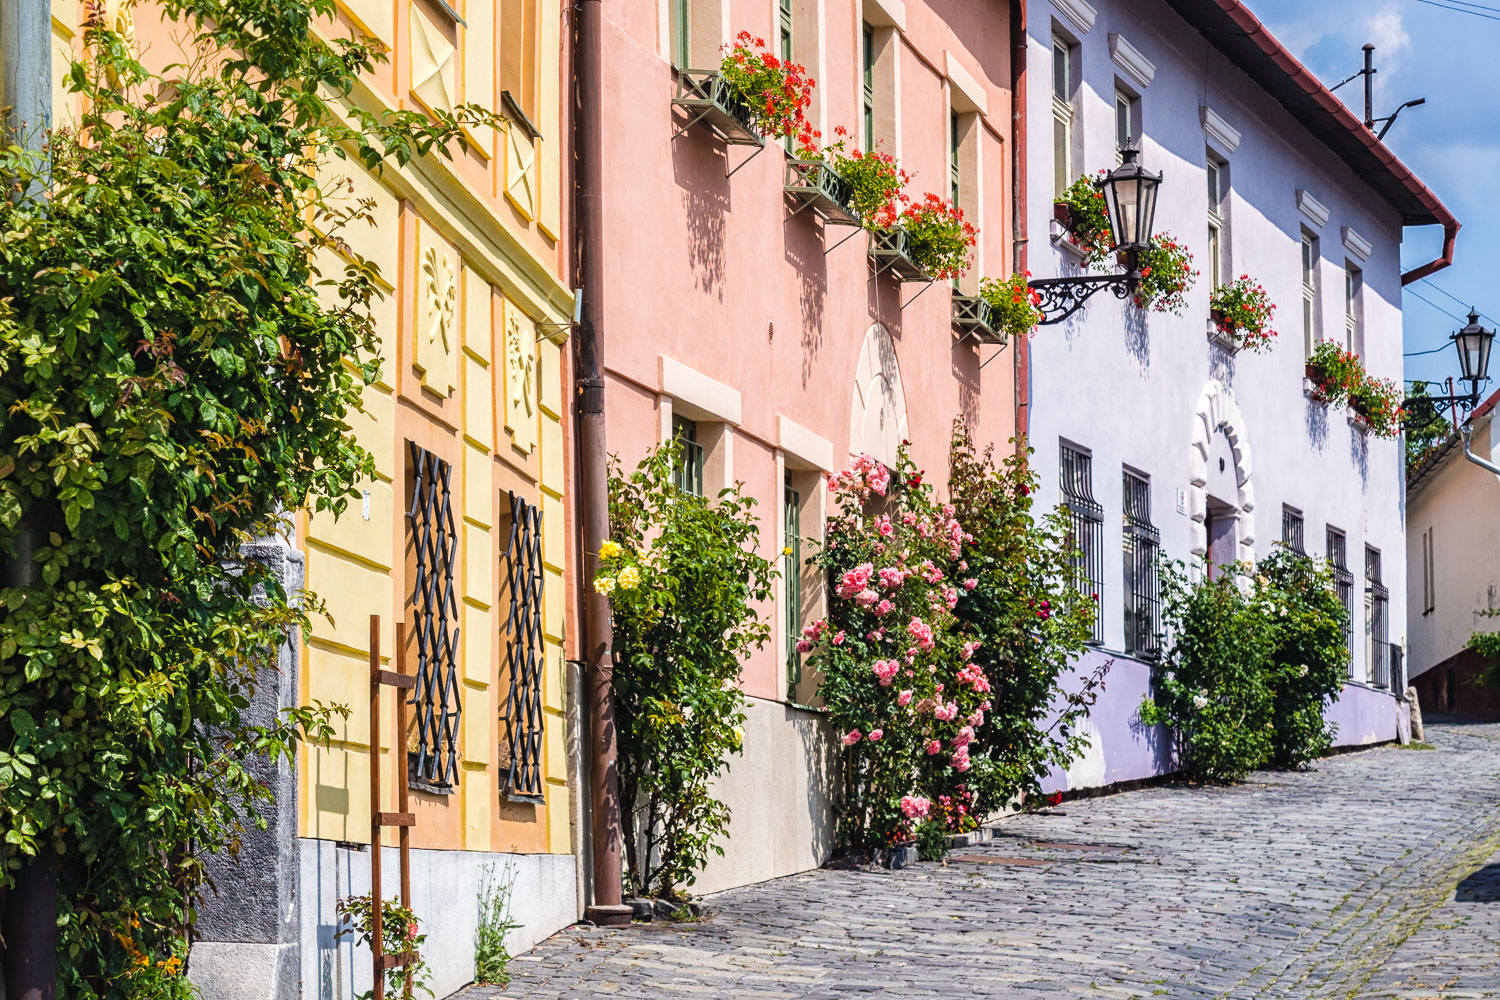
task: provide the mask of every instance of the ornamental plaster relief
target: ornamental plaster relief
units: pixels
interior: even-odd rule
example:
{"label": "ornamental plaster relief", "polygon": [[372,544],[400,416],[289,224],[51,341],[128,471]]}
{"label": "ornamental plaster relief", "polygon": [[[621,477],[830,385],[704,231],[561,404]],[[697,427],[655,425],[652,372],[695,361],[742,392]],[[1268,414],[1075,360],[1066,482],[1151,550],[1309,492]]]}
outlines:
{"label": "ornamental plaster relief", "polygon": [[535,175],[536,155],[535,142],[523,126],[511,121],[505,131],[506,156],[505,193],[507,198],[526,219],[531,220],[535,215],[536,179]]}
{"label": "ornamental plaster relief", "polygon": [[409,8],[410,16],[410,66],[411,92],[430,110],[451,111],[455,104],[456,92],[456,49],[454,43],[413,3]]}
{"label": "ornamental plaster relief", "polygon": [[537,391],[535,345],[535,322],[507,299],[504,304],[505,372],[505,426],[517,448],[528,453],[535,451],[538,436]]}
{"label": "ornamental plaster relief", "polygon": [[1208,464],[1213,434],[1223,432],[1229,444],[1234,464],[1238,512],[1236,520],[1237,560],[1253,562],[1255,551],[1254,491],[1251,481],[1253,466],[1244,419],[1231,392],[1216,380],[1210,380],[1199,397],[1190,425],[1191,439],[1189,470],[1190,547],[1194,557],[1207,557],[1208,541],[1206,525]]}
{"label": "ornamental plaster relief", "polygon": [[420,377],[423,387],[443,398],[450,396],[457,384],[458,326],[458,256],[456,250],[430,227],[419,223],[417,239],[417,278],[415,291],[413,367]]}

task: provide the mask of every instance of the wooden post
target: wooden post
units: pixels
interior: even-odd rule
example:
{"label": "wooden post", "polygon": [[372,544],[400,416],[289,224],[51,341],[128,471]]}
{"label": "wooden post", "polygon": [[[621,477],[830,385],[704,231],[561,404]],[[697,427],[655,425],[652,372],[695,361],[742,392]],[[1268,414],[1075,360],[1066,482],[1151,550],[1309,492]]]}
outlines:
{"label": "wooden post", "polygon": [[383,904],[381,870],[381,847],[382,817],[380,809],[380,765],[381,753],[379,727],[381,681],[380,650],[380,615],[370,615],[370,667],[371,671],[370,720],[371,896],[371,942],[374,974],[373,989],[373,1000],[384,1000]]}
{"label": "wooden post", "polygon": [[[396,769],[398,808],[401,814],[409,813],[409,783],[406,763],[407,757],[408,705],[404,688],[398,687],[396,693],[396,734],[395,743],[398,765]],[[399,829],[400,890],[402,905],[410,910],[411,904],[410,861],[409,859],[411,825],[402,825]],[[406,623],[397,622],[395,634],[396,673],[401,677],[406,677]],[[409,976],[404,980],[403,1000],[411,1000],[411,982]]]}

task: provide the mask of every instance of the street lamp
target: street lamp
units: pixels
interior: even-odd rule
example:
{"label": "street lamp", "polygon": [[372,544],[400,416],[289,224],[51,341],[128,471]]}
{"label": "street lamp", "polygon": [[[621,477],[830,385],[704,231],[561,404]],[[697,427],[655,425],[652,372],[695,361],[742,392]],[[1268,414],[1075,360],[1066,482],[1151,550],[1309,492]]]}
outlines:
{"label": "street lamp", "polygon": [[1160,175],[1148,171],[1138,161],[1139,149],[1128,146],[1122,152],[1122,163],[1097,183],[1104,198],[1114,253],[1124,270],[1121,274],[1041,279],[1028,283],[1040,298],[1037,308],[1042,313],[1041,326],[1058,323],[1070,316],[1097,292],[1108,288],[1118,298],[1124,299],[1133,294],[1141,281],[1140,261],[1150,247]]}
{"label": "street lamp", "polygon": [[1448,390],[1448,395],[1411,397],[1403,402],[1403,407],[1409,409],[1414,406],[1431,406],[1434,413],[1439,405],[1456,405],[1466,412],[1478,405],[1481,386],[1488,381],[1487,369],[1495,332],[1482,326],[1476,310],[1471,309],[1467,325],[1450,336],[1459,356],[1460,380],[1469,383],[1468,393],[1454,394],[1453,378],[1447,378],[1443,384]]}

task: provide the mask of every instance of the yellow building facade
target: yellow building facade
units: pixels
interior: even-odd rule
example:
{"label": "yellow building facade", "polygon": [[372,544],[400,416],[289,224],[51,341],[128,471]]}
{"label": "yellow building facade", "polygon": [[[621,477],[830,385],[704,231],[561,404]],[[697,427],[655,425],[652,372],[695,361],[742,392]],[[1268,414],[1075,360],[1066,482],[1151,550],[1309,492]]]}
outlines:
{"label": "yellow building facade", "polygon": [[[413,905],[426,930],[433,988],[441,997],[472,979],[474,930],[482,886],[511,885],[518,951],[578,917],[564,647],[567,613],[569,443],[565,420],[566,342],[574,299],[565,276],[561,0],[338,0],[336,18],[317,27],[330,37],[358,33],[378,40],[390,56],[352,95],[366,108],[449,110],[472,102],[501,112],[505,126],[470,133],[466,149],[368,173],[352,157],[320,164],[320,187],[334,202],[367,206],[372,218],[342,232],[354,252],[378,265],[384,296],[373,304],[382,360],[380,381],[365,387],[363,413],[350,414],[356,440],[374,455],[375,475],[342,515],[300,513],[290,562],[326,607],[294,650],[280,703],[343,705],[350,709],[328,746],[305,746],[287,785],[295,794],[275,851],[277,895],[297,916],[276,915],[273,928],[209,933],[193,954],[205,995],[243,995],[243,979],[261,974],[267,994],[347,998],[370,987],[369,952],[337,937],[336,900],[369,889],[371,616],[378,615],[381,664],[396,669],[396,623],[406,625],[405,671],[418,676],[405,737],[396,734],[394,688],[382,694],[382,810],[397,810],[397,780],[407,780],[415,825],[411,833]],[[145,4],[106,0],[98,12],[151,61],[156,48],[174,48],[170,26]],[[66,121],[69,99],[60,82],[92,4],[54,0],[55,121]],[[385,891],[396,890],[395,830],[386,830]],[[338,277],[345,263],[330,253],[317,261],[324,277]],[[220,902],[211,923],[233,925],[235,909]]]}

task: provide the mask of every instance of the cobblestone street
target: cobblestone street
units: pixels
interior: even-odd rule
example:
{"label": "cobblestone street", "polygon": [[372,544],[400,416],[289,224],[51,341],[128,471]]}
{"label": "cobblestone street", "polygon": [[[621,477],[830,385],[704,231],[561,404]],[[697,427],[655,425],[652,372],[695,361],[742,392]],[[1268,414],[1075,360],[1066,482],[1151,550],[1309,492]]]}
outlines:
{"label": "cobblestone street", "polygon": [[639,925],[619,932],[570,928],[513,962],[514,980],[506,991],[476,987],[461,993],[463,1000],[497,997],[999,997],[1500,998],[1500,726],[1440,723],[1427,728],[1434,751],[1385,748],[1330,758],[1308,773],[1259,773],[1235,788],[1160,787],[1064,804],[1055,814],[1013,817],[986,845],[958,850],[946,867],[928,862],[903,871],[817,871],[709,896],[713,919],[691,925]]}

